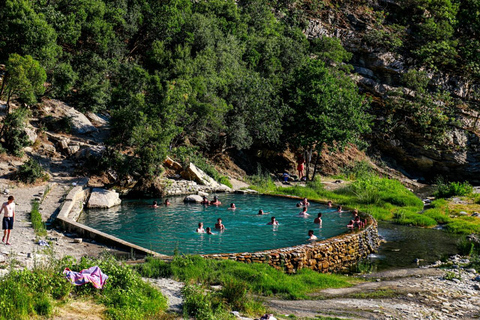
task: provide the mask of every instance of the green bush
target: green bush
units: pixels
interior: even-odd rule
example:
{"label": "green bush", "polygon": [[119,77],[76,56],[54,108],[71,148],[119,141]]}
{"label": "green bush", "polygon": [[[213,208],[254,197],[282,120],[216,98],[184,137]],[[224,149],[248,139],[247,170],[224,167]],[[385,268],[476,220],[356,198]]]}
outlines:
{"label": "green bush", "polygon": [[435,197],[442,198],[447,198],[455,196],[465,196],[469,195],[473,192],[473,188],[469,182],[454,182],[446,183],[442,181],[437,181],[437,190],[434,194]]}
{"label": "green bush", "polygon": [[27,108],[18,108],[6,116],[3,122],[3,125],[0,131],[0,138],[2,150],[6,150],[7,152],[16,156],[23,156],[23,148],[31,144],[25,131],[26,124],[28,120],[30,113]]}
{"label": "green bush", "polygon": [[48,180],[48,176],[38,162],[32,158],[29,158],[27,162],[20,166],[16,174],[18,180],[27,183],[33,183],[37,181],[37,179],[41,179],[45,181]]}
{"label": "green bush", "polygon": [[56,132],[59,133],[71,133],[73,125],[72,124],[72,118],[70,117],[64,116],[60,118],[55,118],[52,116],[48,116],[43,119],[43,125],[50,131]]}
{"label": "green bush", "polygon": [[221,295],[230,306],[231,306],[232,310],[238,310],[243,311],[247,300],[247,295],[248,287],[246,283],[235,279],[229,279],[225,281],[225,282],[223,287],[221,291]]}

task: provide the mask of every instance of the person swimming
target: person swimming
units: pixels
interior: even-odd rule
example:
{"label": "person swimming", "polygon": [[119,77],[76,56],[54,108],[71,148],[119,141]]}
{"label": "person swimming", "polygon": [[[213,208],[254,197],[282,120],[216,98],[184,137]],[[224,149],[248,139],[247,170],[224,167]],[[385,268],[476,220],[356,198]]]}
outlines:
{"label": "person swimming", "polygon": [[196,230],[197,233],[205,233],[205,231],[203,227],[203,223],[201,221],[198,225],[198,228]]}
{"label": "person swimming", "polygon": [[206,234],[211,235],[215,234],[214,233],[213,234],[210,227],[207,227],[206,230]]}
{"label": "person swimming", "polygon": [[261,208],[258,212],[258,215],[262,215],[270,213],[268,212],[264,212]]}
{"label": "person swimming", "polygon": [[308,206],[311,204],[309,203],[307,198],[304,198],[301,203],[303,206]]}
{"label": "person swimming", "polygon": [[153,203],[151,207],[156,208],[158,207],[158,205],[157,201],[153,201]]}
{"label": "person swimming", "polygon": [[222,230],[220,231],[226,230],[225,226],[222,224],[222,220],[223,219],[219,218],[218,217],[217,222],[215,225],[215,229]]}
{"label": "person swimming", "polygon": [[352,231],[355,227],[355,221],[353,220],[349,220],[351,221],[347,224],[347,228],[350,229],[352,229]]}
{"label": "person swimming", "polygon": [[206,204],[206,205],[210,204],[210,202],[206,196],[203,196],[203,200],[202,200],[201,204]]}
{"label": "person swimming", "polygon": [[335,211],[340,213],[344,211],[342,211],[342,206],[340,205],[338,206],[337,207],[337,211]]}
{"label": "person swimming", "polygon": [[307,212],[307,207],[304,207],[302,212],[301,212],[297,215],[305,217],[309,216],[309,214]]}
{"label": "person swimming", "polygon": [[314,235],[314,231],[313,230],[309,230],[308,233],[309,238],[308,241],[313,241],[318,239],[317,236]]}
{"label": "person swimming", "polygon": [[221,202],[219,201],[217,196],[215,194],[213,201],[210,202],[211,205],[221,205]]}
{"label": "person swimming", "polygon": [[319,213],[318,214],[317,218],[314,219],[314,223],[317,224],[321,224],[322,222],[322,214],[321,212]]}
{"label": "person swimming", "polygon": [[231,210],[235,210],[236,208],[235,204],[233,203],[231,203],[229,208],[227,209]]}
{"label": "person swimming", "polygon": [[169,205],[171,204],[169,200],[170,199],[167,199],[164,201],[164,205],[168,206]]}
{"label": "person swimming", "polygon": [[332,201],[328,201],[327,204],[327,205],[330,209],[332,206]]}
{"label": "person swimming", "polygon": [[275,217],[271,217],[271,221],[266,224],[269,225],[279,225],[278,220],[277,222]]}

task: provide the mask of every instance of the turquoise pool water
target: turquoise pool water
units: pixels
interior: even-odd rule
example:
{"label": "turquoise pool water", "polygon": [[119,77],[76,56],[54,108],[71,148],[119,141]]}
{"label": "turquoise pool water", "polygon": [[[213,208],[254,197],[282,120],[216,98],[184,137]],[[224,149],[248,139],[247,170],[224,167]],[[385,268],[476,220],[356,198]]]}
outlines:
{"label": "turquoise pool water", "polygon": [[[106,210],[87,210],[80,220],[84,224],[122,239],[163,254],[172,255],[176,249],[179,253],[188,254],[230,253],[237,252],[252,252],[298,245],[308,243],[308,230],[312,229],[319,239],[325,239],[347,232],[346,226],[351,217],[351,212],[337,213],[334,209],[312,202],[307,212],[311,215],[306,218],[297,216],[301,209],[296,207],[298,200],[268,196],[229,194],[219,194],[220,206],[206,206],[198,204],[183,204],[183,197],[170,198],[172,205],[153,208],[149,205],[155,200],[161,203],[160,199],[136,201],[124,201],[121,206]],[[216,235],[199,234],[195,232],[199,221],[204,223],[204,228],[210,227]],[[224,232],[213,230],[216,219],[221,217],[226,228]],[[321,227],[313,222],[319,211],[323,213],[323,221]],[[280,225],[276,226],[267,225],[273,215]],[[237,210],[227,210],[232,201],[237,206]],[[259,208],[270,214],[258,215]]]}

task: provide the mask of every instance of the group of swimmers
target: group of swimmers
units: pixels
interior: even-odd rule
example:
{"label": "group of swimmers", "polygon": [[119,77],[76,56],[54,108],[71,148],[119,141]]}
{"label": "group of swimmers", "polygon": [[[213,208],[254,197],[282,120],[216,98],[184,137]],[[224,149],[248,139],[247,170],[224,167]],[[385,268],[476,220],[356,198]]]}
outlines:
{"label": "group of swimmers", "polygon": [[[153,201],[152,207],[154,208],[158,208],[159,206],[157,201]],[[171,204],[169,200],[170,199],[165,199],[164,203],[162,203],[166,206],[170,205]]]}
{"label": "group of swimmers", "polygon": [[[353,218],[346,227],[350,229],[363,228],[366,223],[361,220],[358,214],[358,210],[356,208],[353,212]],[[311,216],[307,213],[307,209],[310,204],[307,198],[305,198],[297,204],[297,207],[303,207],[302,212],[299,213],[299,216],[304,217]],[[203,228],[203,224],[204,223],[200,222],[195,232],[200,233],[213,234],[211,228],[207,227],[206,229]],[[215,229],[222,231],[226,230],[221,218],[218,218],[215,225]],[[213,201],[209,201],[204,195],[204,204],[213,204],[217,205],[221,203],[216,196],[215,196]],[[321,225],[322,223],[322,213],[320,212],[314,220],[313,223]],[[308,239],[309,241],[319,239],[314,234],[314,230],[309,230],[308,233],[309,238]],[[278,226],[279,224],[275,217],[271,217],[271,221],[266,224],[269,225]],[[258,211],[258,215],[263,215],[268,214],[271,212],[266,212],[261,209]],[[233,210],[237,209],[236,205],[233,202],[228,209]],[[337,208],[336,212],[343,212],[343,208],[340,204]],[[328,207],[332,207],[332,201],[328,201],[327,204]]]}
{"label": "group of swimmers", "polygon": [[210,202],[206,196],[203,196],[203,200],[202,200],[201,204],[208,205],[221,205],[221,202],[219,201],[217,196],[215,195],[213,200],[211,201]]}
{"label": "group of swimmers", "polygon": [[[196,230],[197,233],[205,233],[211,235],[213,234],[210,227],[208,227],[205,229],[203,228],[203,224],[201,221],[198,225],[198,227]],[[218,230],[221,231],[227,230],[226,229],[220,217],[219,219],[218,217],[217,222],[214,227]]]}

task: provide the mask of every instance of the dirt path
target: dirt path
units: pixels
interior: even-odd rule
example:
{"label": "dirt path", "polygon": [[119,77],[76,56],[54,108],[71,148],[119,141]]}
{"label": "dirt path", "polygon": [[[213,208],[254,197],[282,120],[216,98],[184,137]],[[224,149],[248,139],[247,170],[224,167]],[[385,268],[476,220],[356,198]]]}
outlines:
{"label": "dirt path", "polygon": [[461,281],[444,280],[445,271],[434,268],[424,269],[406,269],[374,274],[367,276],[372,282],[363,283],[349,288],[323,290],[317,294],[314,300],[289,301],[274,299],[269,300],[265,303],[276,313],[283,315],[294,315],[300,318],[313,318],[320,315],[325,316],[345,317],[351,319],[471,319],[480,317],[480,300],[479,291],[475,289],[478,282],[474,280],[478,275],[471,270],[464,273]]}
{"label": "dirt path", "polygon": [[0,198],[1,203],[7,200],[8,195],[12,195],[15,197],[16,209],[16,217],[14,227],[11,234],[10,245],[8,246],[0,242],[0,266],[15,261],[17,266],[21,268],[25,267],[30,268],[36,263],[40,261],[47,261],[52,254],[57,258],[61,258],[67,255],[72,256],[78,259],[83,256],[98,256],[102,251],[109,250],[107,247],[87,242],[81,243],[74,243],[71,235],[64,234],[61,230],[52,229],[48,231],[48,235],[45,237],[51,246],[47,247],[38,245],[39,238],[35,234],[30,221],[31,204],[33,200],[41,201],[40,210],[44,221],[57,213],[64,197],[71,188],[73,183],[81,183],[82,179],[75,178],[55,177],[45,185],[22,187],[15,186],[10,180],[0,179],[0,192],[5,189],[9,189],[9,194],[3,194]]}

